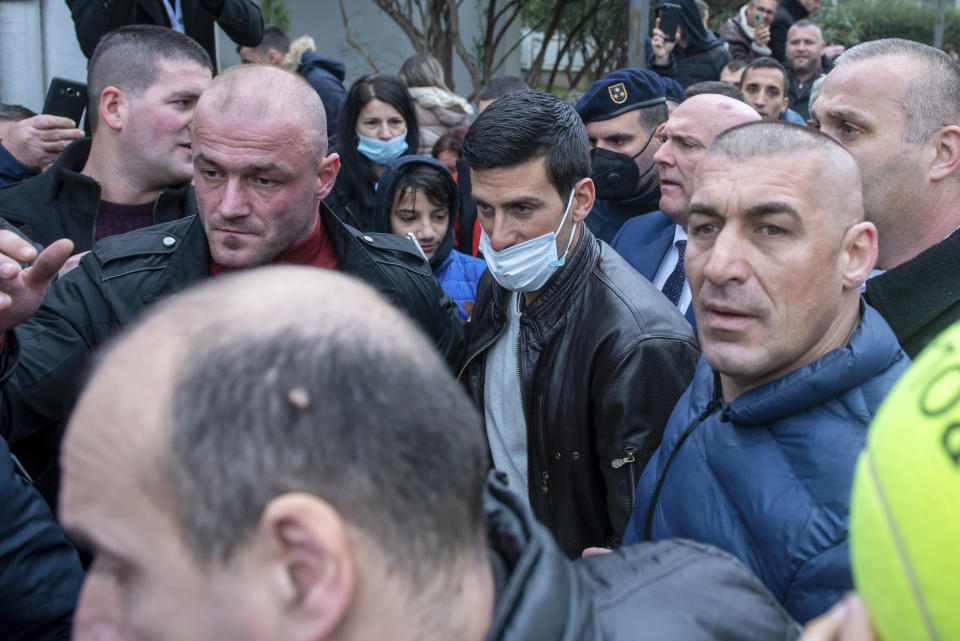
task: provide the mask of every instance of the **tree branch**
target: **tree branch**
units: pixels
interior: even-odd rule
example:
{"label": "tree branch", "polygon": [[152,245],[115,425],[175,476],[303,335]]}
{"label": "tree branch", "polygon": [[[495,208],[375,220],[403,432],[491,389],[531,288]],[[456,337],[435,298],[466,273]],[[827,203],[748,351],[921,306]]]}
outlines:
{"label": "tree branch", "polygon": [[343,0],[338,0],[340,10],[344,29],[345,41],[362,55],[370,66],[374,73],[379,73],[379,69],[374,61],[359,44],[352,39],[347,16],[344,5]]}

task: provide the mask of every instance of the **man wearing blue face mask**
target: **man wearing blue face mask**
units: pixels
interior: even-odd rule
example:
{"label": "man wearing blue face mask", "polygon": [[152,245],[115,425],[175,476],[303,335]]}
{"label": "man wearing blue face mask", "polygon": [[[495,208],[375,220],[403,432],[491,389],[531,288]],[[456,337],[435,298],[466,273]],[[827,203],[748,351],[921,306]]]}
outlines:
{"label": "man wearing blue face mask", "polygon": [[636,479],[660,441],[671,410],[692,377],[699,351],[693,332],[674,305],[583,225],[596,199],[586,129],[573,108],[544,92],[525,91],[509,94],[489,106],[470,127],[464,146],[482,233],[480,247],[489,268],[481,279],[468,331],[468,351],[459,376],[482,411],[494,466],[505,474],[512,488],[531,503],[535,515],[550,528],[565,552],[573,558],[590,546],[617,546],[631,512]]}
{"label": "man wearing blue face mask", "polygon": [[626,220],[658,210],[660,197],[658,165],[652,160],[656,149],[653,137],[657,129],[668,117],[664,80],[654,72],[638,68],[627,68],[617,70],[594,82],[577,104],[577,110],[585,124],[590,145],[591,177],[595,185],[596,199],[586,224],[597,238],[610,243]]}

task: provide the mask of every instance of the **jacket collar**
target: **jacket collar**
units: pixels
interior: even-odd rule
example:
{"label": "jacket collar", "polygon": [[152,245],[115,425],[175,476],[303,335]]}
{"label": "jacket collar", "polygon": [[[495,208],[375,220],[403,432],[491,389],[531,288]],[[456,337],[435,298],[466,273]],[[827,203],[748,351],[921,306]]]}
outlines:
{"label": "jacket collar", "polygon": [[[51,178],[54,182],[51,199],[60,201],[72,209],[76,215],[91,217],[96,215],[99,209],[101,197],[101,187],[97,181],[81,173],[87,161],[91,149],[92,139],[88,137],[74,141],[66,148],[48,172],[53,171]],[[158,197],[156,210],[161,210],[167,200],[177,200],[189,196],[192,188],[189,182],[183,182],[164,189]],[[165,222],[165,216],[156,222]]]}
{"label": "jacket collar", "polygon": [[[788,374],[781,378],[746,392],[731,402],[723,405],[722,412],[725,418],[744,425],[764,424],[795,415],[823,403],[865,383],[878,375],[906,356],[900,348],[895,336],[880,314],[861,299],[861,320],[846,346],[830,351],[817,360]],[[691,413],[700,413],[719,391],[719,378],[701,356],[691,389]]]}
{"label": "jacket collar", "polygon": [[507,575],[498,590],[498,597],[487,639],[491,641],[517,641],[531,639],[585,640],[592,638],[594,612],[591,599],[576,577],[573,564],[565,557],[547,530],[538,523],[525,503],[496,478],[496,472],[491,472],[484,495],[488,542],[491,556],[505,567]]}
{"label": "jacket collar", "polygon": [[[954,232],[946,239],[927,249],[916,257],[868,281],[866,288],[866,300],[880,310],[898,336],[903,337],[905,345],[919,331],[960,300],[960,290],[956,286],[956,275],[960,265],[960,233]],[[927,283],[919,288],[917,283]]]}

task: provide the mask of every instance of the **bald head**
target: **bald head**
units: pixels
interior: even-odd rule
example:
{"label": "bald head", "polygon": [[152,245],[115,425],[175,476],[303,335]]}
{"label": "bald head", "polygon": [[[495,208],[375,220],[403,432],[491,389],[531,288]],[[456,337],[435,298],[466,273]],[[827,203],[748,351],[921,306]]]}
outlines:
{"label": "bald head", "polygon": [[279,67],[261,64],[232,66],[215,77],[203,92],[198,102],[195,118],[214,118],[227,113],[239,115],[251,121],[292,121],[302,128],[304,138],[311,143],[319,159],[326,154],[327,146],[326,116],[321,99],[314,89],[298,74],[288,72]]}
{"label": "bald head", "polygon": [[[157,306],[108,353],[77,406],[65,440],[64,510],[74,527],[91,528],[84,509],[105,487],[139,485],[157,504],[165,506],[186,547],[199,562],[225,562],[243,548],[272,500],[292,492],[304,492],[331,505],[345,522],[386,547],[383,552],[415,584],[427,581],[468,548],[472,553],[483,540],[481,496],[487,465],[480,418],[427,339],[402,314],[366,285],[331,270],[290,266],[264,268],[214,280]],[[468,423],[453,431],[438,416],[460,416]],[[99,519],[124,520],[106,504],[97,513]],[[149,367],[141,366],[144,353],[156,354]],[[102,474],[106,460],[115,476]]]}
{"label": "bald head", "polygon": [[660,168],[661,197],[660,208],[671,220],[682,226],[686,226],[687,212],[692,192],[694,172],[706,149],[717,135],[726,129],[741,123],[761,120],[759,114],[745,103],[720,94],[700,94],[687,99],[676,108],[659,133],[659,148],[654,157]]}
{"label": "bald head", "polygon": [[816,158],[815,192],[810,194],[824,211],[829,212],[831,221],[836,223],[835,228],[842,230],[863,219],[863,205],[860,173],[855,159],[845,148],[830,137],[810,128],[777,121],[744,124],[727,130],[719,135],[708,148],[703,160],[721,158],[730,163],[740,162],[755,158],[769,158],[771,163],[780,162],[789,163],[793,157],[812,156]]}

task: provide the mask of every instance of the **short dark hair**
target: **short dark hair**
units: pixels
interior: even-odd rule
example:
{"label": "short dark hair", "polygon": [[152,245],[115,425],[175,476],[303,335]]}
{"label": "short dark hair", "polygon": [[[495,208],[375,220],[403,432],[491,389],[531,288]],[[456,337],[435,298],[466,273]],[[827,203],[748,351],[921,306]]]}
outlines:
{"label": "short dark hair", "polygon": [[[264,26],[263,35],[260,44],[254,48],[259,54],[264,54],[271,49],[275,49],[279,54],[286,54],[290,47],[291,39],[280,27],[273,25]],[[239,52],[240,45],[236,48]]]}
{"label": "short dark hair", "polygon": [[530,89],[529,85],[523,80],[516,76],[504,76],[492,79],[483,87],[478,95],[478,100],[495,100],[511,93]]}
{"label": "short dark hair", "polygon": [[384,74],[363,76],[354,82],[347,94],[339,120],[339,130],[336,142],[336,149],[342,161],[337,180],[347,201],[356,200],[367,215],[374,210],[374,200],[371,188],[375,181],[375,177],[372,162],[358,151],[357,146],[359,142],[356,129],[360,113],[367,104],[375,99],[385,102],[395,108],[405,120],[406,130],[407,153],[416,153],[419,147],[420,135],[413,99],[403,82],[396,77]]}
{"label": "short dark hair", "polygon": [[[484,535],[482,495],[488,465],[482,422],[471,402],[421,334],[383,302],[376,319],[351,321],[363,313],[333,313],[332,323],[321,312],[308,323],[282,318],[266,327],[225,331],[223,326],[201,328],[189,339],[196,347],[179,368],[173,389],[170,449],[160,459],[160,479],[172,489],[174,513],[187,546],[202,563],[227,563],[251,536],[270,500],[287,493],[302,492],[322,498],[379,548],[392,565],[419,586],[435,580],[441,569],[482,545]],[[389,335],[370,338],[369,331],[389,323],[396,327]]]}
{"label": "short dark hair", "polygon": [[649,133],[665,122],[666,122],[669,116],[669,110],[665,101],[663,102],[636,109],[638,120],[644,131]]}
{"label": "short dark hair", "polygon": [[580,179],[590,176],[590,157],[588,137],[584,124],[575,110],[569,105],[551,94],[534,90],[527,90],[509,94],[497,100],[481,113],[469,129],[464,144],[463,153],[472,169],[510,168],[540,157],[545,158],[546,173],[550,182],[564,200]]}
{"label": "short dark hair", "polygon": [[740,89],[728,83],[720,81],[702,81],[686,87],[686,92],[687,98],[697,95],[704,94],[720,94],[740,101],[744,101],[744,95]]}
{"label": "short dark hair", "polygon": [[746,69],[748,64],[745,60],[735,59],[728,63],[723,67],[722,71],[727,71],[733,73]]}
{"label": "short dark hair", "polygon": [[38,115],[31,110],[21,105],[0,103],[0,121],[18,121]]}
{"label": "short dark hair", "polygon": [[127,94],[139,96],[155,83],[162,64],[167,61],[191,61],[207,68],[213,73],[213,66],[209,56],[202,46],[193,39],[170,28],[153,25],[138,24],[121,27],[104,35],[97,45],[88,63],[88,111],[91,130],[95,130],[99,114],[99,96],[107,86],[114,86]]}
{"label": "short dark hair", "polygon": [[755,58],[747,67],[741,77],[739,89],[743,90],[743,86],[747,76],[752,69],[759,68],[772,68],[780,70],[783,80],[783,91],[785,96],[790,86],[789,75],[785,67],[777,60],[771,57],[763,57]]}
{"label": "short dark hair", "polygon": [[439,206],[445,206],[452,219],[456,210],[458,193],[456,184],[447,170],[441,166],[430,163],[420,162],[414,163],[410,162],[401,168],[393,184],[393,191],[390,204],[391,209],[401,195],[411,191],[421,190],[432,204]]}

